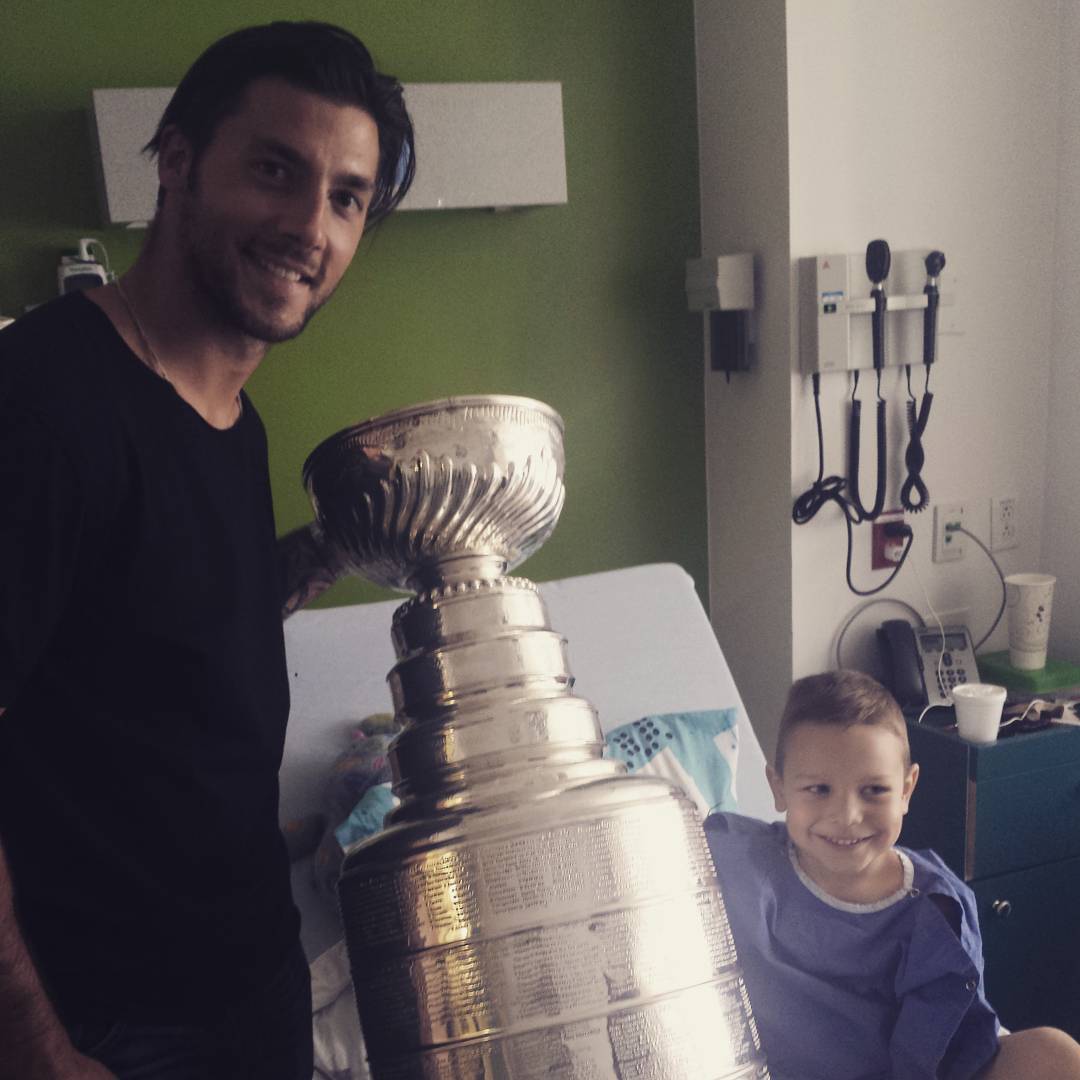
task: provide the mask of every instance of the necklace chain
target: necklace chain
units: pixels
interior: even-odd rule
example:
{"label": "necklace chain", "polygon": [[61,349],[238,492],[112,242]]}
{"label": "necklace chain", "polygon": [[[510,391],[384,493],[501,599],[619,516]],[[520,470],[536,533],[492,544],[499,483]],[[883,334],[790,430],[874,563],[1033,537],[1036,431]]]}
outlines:
{"label": "necklace chain", "polygon": [[146,334],[136,313],[133,303],[122,286],[121,282],[118,278],[115,283],[118,292],[137,332],[141,343],[146,353],[146,364],[152,371],[171,385],[175,387],[164,366],[158,357]]}
{"label": "necklace chain", "polygon": [[[146,354],[144,362],[152,371],[167,383],[179,394],[175,384],[168,374],[165,367],[156,353],[139,319],[132,301],[123,287],[118,277],[114,282],[119,295],[135,328]],[[243,402],[239,392],[236,397],[237,419],[243,414]]]}

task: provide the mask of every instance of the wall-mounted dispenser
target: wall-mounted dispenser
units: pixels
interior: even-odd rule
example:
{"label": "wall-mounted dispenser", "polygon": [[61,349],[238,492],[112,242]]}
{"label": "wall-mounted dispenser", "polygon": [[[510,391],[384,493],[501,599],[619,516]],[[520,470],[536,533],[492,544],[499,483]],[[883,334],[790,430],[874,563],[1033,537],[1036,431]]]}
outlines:
{"label": "wall-mounted dispenser", "polygon": [[[864,253],[825,255],[799,259],[801,367],[805,373],[865,369],[874,368],[873,325],[875,306]],[[923,363],[927,249],[891,251],[884,324],[884,366],[916,365]],[[957,275],[949,268],[940,273],[940,304],[937,321],[938,339],[961,334],[956,303]]]}
{"label": "wall-mounted dispenser", "polygon": [[687,261],[685,281],[689,310],[707,312],[707,339],[711,370],[727,372],[750,370],[753,354],[753,338],[750,314],[754,307],[754,263],[752,253],[742,253],[733,255],[706,257]]}
{"label": "wall-mounted dispenser", "polygon": [[[109,281],[108,256],[101,241],[91,238],[81,238],[79,242],[77,252],[63,254],[58,269],[58,289],[60,296],[73,291],[79,291],[105,284]],[[98,252],[102,253],[102,259],[98,259]]]}
{"label": "wall-mounted dispenser", "polygon": [[[521,83],[420,83],[404,85],[405,100],[414,124],[418,165],[416,181],[399,209],[502,208],[566,203],[567,194],[561,84],[556,82]],[[91,118],[98,161],[98,181],[107,224],[145,225],[154,215],[157,190],[156,167],[141,150],[152,136],[174,89],[166,88],[97,89],[92,92]]]}

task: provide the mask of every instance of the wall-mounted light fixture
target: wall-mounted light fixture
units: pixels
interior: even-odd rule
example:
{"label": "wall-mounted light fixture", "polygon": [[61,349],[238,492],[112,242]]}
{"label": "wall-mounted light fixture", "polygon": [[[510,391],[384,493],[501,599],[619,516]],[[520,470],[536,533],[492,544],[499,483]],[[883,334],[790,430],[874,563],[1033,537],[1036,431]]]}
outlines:
{"label": "wall-mounted light fixture", "polygon": [[[413,186],[399,208],[405,210],[518,207],[567,203],[567,190],[561,84],[557,82],[520,83],[417,83],[404,85],[405,100],[415,128],[417,173]],[[154,163],[143,153],[174,90],[167,88],[95,89],[92,94],[91,116],[98,159],[98,182],[106,223],[141,226],[154,217],[158,179]]]}

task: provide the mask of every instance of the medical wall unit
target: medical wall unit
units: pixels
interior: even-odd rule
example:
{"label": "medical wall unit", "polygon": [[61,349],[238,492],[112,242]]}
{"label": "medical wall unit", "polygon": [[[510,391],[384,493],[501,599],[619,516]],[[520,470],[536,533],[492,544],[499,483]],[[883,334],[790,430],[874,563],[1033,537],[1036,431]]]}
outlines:
{"label": "medical wall unit", "polygon": [[[875,304],[864,253],[820,255],[799,259],[800,363],[804,373],[868,369],[874,368],[873,321]],[[884,366],[916,365],[924,363],[924,316],[928,302],[927,286],[929,249],[891,251],[891,264],[882,283],[885,296],[884,319]],[[956,307],[957,275],[951,268],[943,268],[938,274],[940,302],[937,317],[937,335],[940,340],[960,334]]]}

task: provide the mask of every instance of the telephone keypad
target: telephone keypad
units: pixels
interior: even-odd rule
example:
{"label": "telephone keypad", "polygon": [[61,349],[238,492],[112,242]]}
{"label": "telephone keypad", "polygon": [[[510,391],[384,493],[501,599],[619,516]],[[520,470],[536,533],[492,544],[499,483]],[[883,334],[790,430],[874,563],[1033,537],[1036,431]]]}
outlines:
{"label": "telephone keypad", "polygon": [[956,685],[968,682],[966,670],[961,666],[953,668],[951,656],[947,653],[943,658],[943,672],[937,675],[937,681],[940,692],[943,696],[948,696]]}

